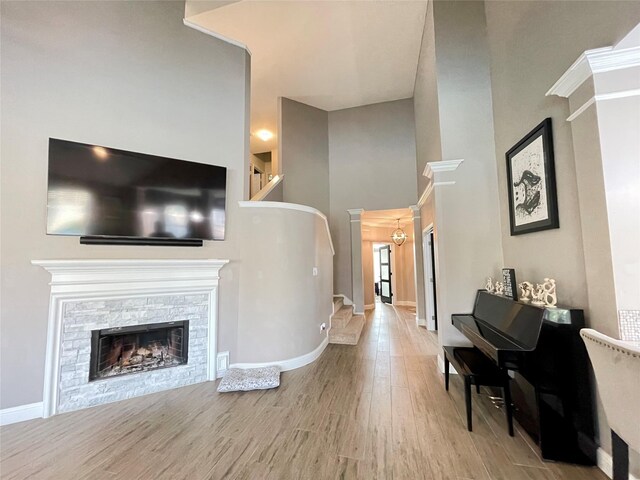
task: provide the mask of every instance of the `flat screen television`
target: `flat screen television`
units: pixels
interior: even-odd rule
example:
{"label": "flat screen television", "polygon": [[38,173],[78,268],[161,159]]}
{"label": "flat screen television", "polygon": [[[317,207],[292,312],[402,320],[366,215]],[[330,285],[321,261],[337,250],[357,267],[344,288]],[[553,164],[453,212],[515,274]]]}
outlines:
{"label": "flat screen television", "polygon": [[47,234],[134,240],[138,239],[193,240],[224,240],[225,228],[226,168],[181,160],[56,139],[49,139],[49,154],[47,214]]}

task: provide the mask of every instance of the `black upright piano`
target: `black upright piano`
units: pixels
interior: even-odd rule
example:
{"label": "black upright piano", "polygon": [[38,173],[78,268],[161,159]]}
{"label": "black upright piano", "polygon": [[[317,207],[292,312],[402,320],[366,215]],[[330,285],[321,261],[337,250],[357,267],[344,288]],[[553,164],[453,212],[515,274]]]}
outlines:
{"label": "black upright piano", "polygon": [[540,307],[481,290],[477,293],[473,314],[452,314],[452,323],[459,330],[482,352],[500,368],[511,372],[511,387],[514,406],[514,415],[520,424],[538,444],[543,459],[590,465],[595,464],[597,446],[594,440],[594,424],[588,355],[578,332],[584,327],[583,310],[559,307],[553,308]]}

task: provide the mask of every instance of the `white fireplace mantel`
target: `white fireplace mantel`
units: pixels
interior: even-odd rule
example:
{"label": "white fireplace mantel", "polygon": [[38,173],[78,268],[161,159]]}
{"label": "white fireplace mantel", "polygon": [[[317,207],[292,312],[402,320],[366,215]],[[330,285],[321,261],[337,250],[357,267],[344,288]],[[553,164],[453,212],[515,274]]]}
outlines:
{"label": "white fireplace mantel", "polygon": [[43,405],[43,416],[48,417],[57,413],[58,409],[61,368],[60,361],[65,305],[71,302],[148,297],[167,295],[206,294],[208,299],[207,380],[216,380],[217,320],[217,290],[219,278],[219,270],[229,261],[217,259],[188,259],[182,260],[172,259],[170,260],[33,260],[32,264],[42,267],[51,274],[51,290],[49,310]]}

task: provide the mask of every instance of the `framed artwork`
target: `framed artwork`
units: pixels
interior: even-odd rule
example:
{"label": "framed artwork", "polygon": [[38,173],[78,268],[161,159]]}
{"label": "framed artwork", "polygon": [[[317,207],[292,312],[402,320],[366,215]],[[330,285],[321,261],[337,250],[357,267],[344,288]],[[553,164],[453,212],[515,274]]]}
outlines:
{"label": "framed artwork", "polygon": [[547,118],[537,126],[512,148],[506,153],[509,207],[511,236],[549,229],[559,228],[553,146],[551,118]]}

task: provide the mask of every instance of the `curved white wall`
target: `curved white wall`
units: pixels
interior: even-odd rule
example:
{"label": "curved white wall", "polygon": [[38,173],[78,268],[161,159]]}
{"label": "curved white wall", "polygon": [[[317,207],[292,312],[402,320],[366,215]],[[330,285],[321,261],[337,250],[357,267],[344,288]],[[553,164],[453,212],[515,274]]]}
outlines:
{"label": "curved white wall", "polygon": [[[239,218],[242,242],[240,246],[243,253],[240,268],[240,288],[237,349],[233,356],[233,363],[278,363],[286,369],[308,363],[321,352],[327,341],[327,332],[320,331],[320,325],[325,322],[328,328],[332,312],[333,276],[333,250],[325,216],[311,207],[279,202],[240,202]],[[317,268],[317,277],[313,273],[313,267]]]}

